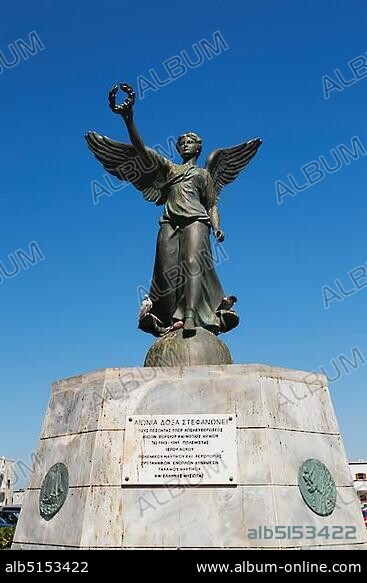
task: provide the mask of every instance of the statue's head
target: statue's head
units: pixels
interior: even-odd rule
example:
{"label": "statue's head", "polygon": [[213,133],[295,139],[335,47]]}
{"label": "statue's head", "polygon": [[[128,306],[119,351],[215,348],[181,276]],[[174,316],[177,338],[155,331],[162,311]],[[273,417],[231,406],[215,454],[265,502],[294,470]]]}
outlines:
{"label": "statue's head", "polygon": [[192,132],[187,133],[182,135],[178,138],[176,145],[177,150],[182,158],[184,162],[185,162],[193,158],[197,159],[199,157],[202,147],[202,141],[200,137],[196,134]]}

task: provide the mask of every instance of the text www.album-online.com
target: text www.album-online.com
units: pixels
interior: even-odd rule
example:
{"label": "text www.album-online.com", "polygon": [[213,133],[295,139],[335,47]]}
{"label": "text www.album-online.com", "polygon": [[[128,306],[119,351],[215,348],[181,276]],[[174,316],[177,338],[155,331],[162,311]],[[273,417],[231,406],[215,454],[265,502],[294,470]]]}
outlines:
{"label": "text www.album-online.com", "polygon": [[234,573],[271,572],[275,573],[279,572],[294,573],[361,573],[362,571],[361,564],[357,563],[336,563],[329,565],[322,563],[318,564],[307,561],[303,561],[299,563],[280,565],[273,563],[253,563],[250,561],[244,561],[240,563],[231,564],[227,563],[196,563],[197,573]]}

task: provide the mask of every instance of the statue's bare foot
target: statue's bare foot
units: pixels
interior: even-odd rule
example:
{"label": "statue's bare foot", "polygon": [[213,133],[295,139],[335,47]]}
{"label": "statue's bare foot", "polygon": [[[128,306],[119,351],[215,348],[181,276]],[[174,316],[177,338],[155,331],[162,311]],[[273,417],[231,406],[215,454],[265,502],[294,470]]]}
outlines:
{"label": "statue's bare foot", "polygon": [[164,335],[168,334],[169,332],[173,332],[179,329],[183,328],[184,324],[183,321],[179,320],[180,321],[177,321],[172,325],[165,329]]}

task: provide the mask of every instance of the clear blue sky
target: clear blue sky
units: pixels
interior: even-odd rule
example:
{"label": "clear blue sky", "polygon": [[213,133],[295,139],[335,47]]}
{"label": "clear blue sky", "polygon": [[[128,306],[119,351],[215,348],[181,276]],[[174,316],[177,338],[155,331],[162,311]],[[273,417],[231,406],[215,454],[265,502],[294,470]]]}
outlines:
{"label": "clear blue sky", "polygon": [[[114,81],[126,81],[137,87],[137,79],[153,69],[161,79],[168,78],[162,63],[185,50],[194,61],[193,44],[205,39],[213,42],[213,32],[219,31],[229,48],[156,91],[150,90],[135,104],[136,120],[147,145],[166,144],[167,137],[194,130],[204,138],[202,164],[209,151],[260,136],[264,143],[254,162],[222,195],[220,206],[228,260],[217,268],[226,291],[238,295],[242,324],[225,338],[237,363],[263,363],[313,371],[321,367],[335,377],[331,361],[357,347],[367,362],[366,308],[367,286],[324,309],[322,288],[338,278],[349,291],[352,286],[347,272],[367,261],[366,212],[367,156],[361,156],[293,197],[286,195],[278,206],[274,184],[292,174],[299,184],[306,183],[300,167],[324,155],[331,165],[331,150],[357,136],[367,149],[366,95],[367,76],[324,99],[322,78],[338,67],[346,79],[354,78],[347,63],[366,52],[367,11],[363,0],[221,2],[213,0],[178,2],[61,1],[56,3],[23,0],[2,6],[0,51],[12,61],[8,46],[36,31],[45,49],[2,71],[0,78],[2,111],[1,216],[0,261],[10,269],[9,255],[35,241],[46,259],[1,282],[1,391],[0,455],[26,462],[36,445],[53,380],[104,367],[141,365],[153,338],[136,329],[137,286],[149,284],[160,210],[145,202],[131,186],[93,204],[91,182],[103,180],[104,171],[88,150],[82,136],[90,128],[125,142],[128,138],[120,119],[108,110],[107,93]],[[329,385],[350,459],[366,458],[366,393],[367,365],[360,366]]]}

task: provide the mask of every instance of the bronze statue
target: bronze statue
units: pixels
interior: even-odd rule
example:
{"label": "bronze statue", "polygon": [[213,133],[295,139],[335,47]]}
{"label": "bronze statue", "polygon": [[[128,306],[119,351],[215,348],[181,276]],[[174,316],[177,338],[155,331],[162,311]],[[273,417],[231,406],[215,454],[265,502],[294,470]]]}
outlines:
{"label": "bronze statue", "polygon": [[185,332],[189,334],[196,328],[203,328],[215,334],[223,333],[238,325],[239,318],[233,309],[237,297],[225,295],[214,268],[209,236],[211,228],[218,243],[224,240],[217,205],[222,188],[233,181],[252,159],[261,144],[261,140],[257,138],[234,147],[215,150],[208,157],[205,168],[197,167],[197,160],[201,152],[202,140],[196,133],[189,132],[179,137],[176,146],[183,164],[175,164],[144,145],[133,120],[134,90],[126,84],[120,84],[120,89],[129,95],[122,105],[116,105],[117,84],[109,92],[109,103],[112,111],[123,116],[132,144],[124,144],[93,132],[88,132],[86,139],[89,147],[108,172],[121,179],[130,182],[143,193],[145,200],[164,206],[157,242],[155,263],[149,296],[144,299],[140,311],[139,328],[156,336],[162,336],[168,332],[183,327]]}

